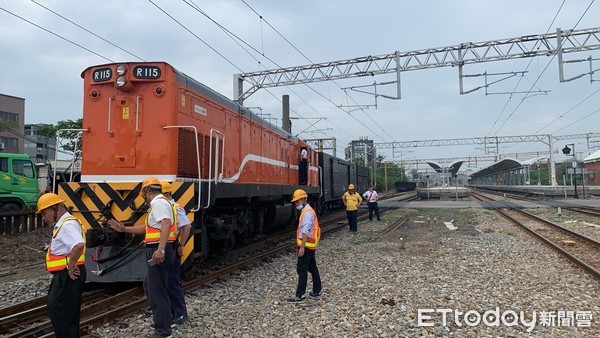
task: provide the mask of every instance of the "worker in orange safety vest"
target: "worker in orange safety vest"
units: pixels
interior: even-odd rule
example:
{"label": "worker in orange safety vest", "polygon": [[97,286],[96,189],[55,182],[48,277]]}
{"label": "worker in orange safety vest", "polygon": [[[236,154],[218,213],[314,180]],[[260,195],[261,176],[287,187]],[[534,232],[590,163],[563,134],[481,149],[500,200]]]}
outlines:
{"label": "worker in orange safety vest", "polygon": [[170,337],[172,330],[171,304],[168,295],[168,275],[175,261],[176,254],[174,246],[174,241],[176,237],[177,221],[176,211],[174,205],[162,195],[162,188],[161,183],[156,177],[149,177],[142,182],[140,194],[147,204],[151,207],[145,225],[126,226],[120,221],[113,219],[108,221],[110,226],[117,231],[141,235],[145,234],[147,270],[144,280],[144,288],[151,307],[155,332],[152,337]]}
{"label": "worker in orange safety vest", "polygon": [[291,201],[300,213],[296,237],[296,243],[299,248],[298,251],[297,272],[299,277],[295,297],[288,299],[289,303],[302,303],[306,298],[305,294],[307,285],[308,273],[309,271],[312,277],[313,285],[312,291],[309,293],[309,297],[317,299],[320,297],[322,288],[320,276],[315,257],[315,253],[320,239],[321,231],[315,210],[308,204],[308,195],[303,189],[297,189],[294,193]]}
{"label": "worker in orange safety vest", "polygon": [[37,214],[41,214],[43,221],[53,227],[53,234],[46,255],[46,269],[53,274],[47,298],[47,308],[56,337],[80,337],[80,317],[81,297],[86,279],[85,258],[85,244],[81,222],[69,213],[64,200],[54,193],[46,193],[40,197],[37,203]]}

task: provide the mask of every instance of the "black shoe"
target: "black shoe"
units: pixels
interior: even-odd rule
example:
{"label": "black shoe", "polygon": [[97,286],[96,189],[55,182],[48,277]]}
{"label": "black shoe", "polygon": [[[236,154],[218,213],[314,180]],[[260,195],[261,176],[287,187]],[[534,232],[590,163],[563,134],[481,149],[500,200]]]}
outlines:
{"label": "black shoe", "polygon": [[314,294],[311,290],[311,292],[309,292],[309,296],[312,298],[320,298],[321,294],[321,292],[315,293]]}
{"label": "black shoe", "polygon": [[188,315],[182,315],[173,319],[171,326],[173,328],[179,325],[180,325],[188,319]]}
{"label": "black shoe", "polygon": [[302,297],[297,297],[287,299],[288,303],[301,303],[305,301],[306,297],[304,294]]}

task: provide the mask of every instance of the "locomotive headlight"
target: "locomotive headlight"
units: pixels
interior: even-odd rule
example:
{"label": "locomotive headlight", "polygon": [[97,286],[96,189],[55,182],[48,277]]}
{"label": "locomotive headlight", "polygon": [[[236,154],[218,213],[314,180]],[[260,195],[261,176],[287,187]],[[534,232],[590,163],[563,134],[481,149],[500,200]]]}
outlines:
{"label": "locomotive headlight", "polygon": [[116,80],[116,83],[117,87],[121,87],[125,86],[126,82],[126,80],[123,76],[119,76]]}
{"label": "locomotive headlight", "polygon": [[121,76],[122,75],[124,75],[127,71],[127,67],[124,65],[118,65],[116,69],[117,74]]}

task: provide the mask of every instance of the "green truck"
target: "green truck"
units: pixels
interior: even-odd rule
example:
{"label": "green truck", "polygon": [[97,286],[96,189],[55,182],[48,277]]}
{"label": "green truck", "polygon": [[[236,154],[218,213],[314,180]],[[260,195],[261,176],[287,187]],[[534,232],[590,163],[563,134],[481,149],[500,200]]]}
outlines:
{"label": "green truck", "polygon": [[38,180],[38,173],[35,165],[30,156],[24,154],[0,153],[0,213],[16,212],[28,209],[36,210],[36,204],[40,194]]}

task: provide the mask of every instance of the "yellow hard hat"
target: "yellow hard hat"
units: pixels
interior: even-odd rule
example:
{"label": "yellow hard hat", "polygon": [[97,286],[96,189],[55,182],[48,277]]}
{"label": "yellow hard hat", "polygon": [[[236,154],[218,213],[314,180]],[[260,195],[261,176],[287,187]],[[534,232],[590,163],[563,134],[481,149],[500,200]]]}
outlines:
{"label": "yellow hard hat", "polygon": [[173,190],[171,184],[167,181],[160,181],[161,187],[162,189],[162,193],[171,193]]}
{"label": "yellow hard hat", "polygon": [[301,189],[297,189],[293,194],[293,196],[291,202],[294,202],[300,199],[304,198],[308,198],[308,197],[307,193],[303,190]]}
{"label": "yellow hard hat", "polygon": [[158,187],[157,188],[161,187],[161,183],[157,178],[153,177],[148,177],[142,182],[142,186],[139,194],[142,196],[145,189],[150,186],[154,185]]}
{"label": "yellow hard hat", "polygon": [[63,200],[57,195],[53,193],[46,193],[39,198],[37,204],[37,209],[36,214],[42,213],[41,212],[41,211],[51,206],[55,205],[66,202]]}
{"label": "yellow hard hat", "polygon": [[353,184],[349,184],[348,189],[350,190],[355,189],[355,186]]}

